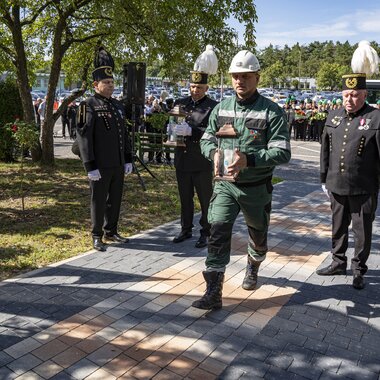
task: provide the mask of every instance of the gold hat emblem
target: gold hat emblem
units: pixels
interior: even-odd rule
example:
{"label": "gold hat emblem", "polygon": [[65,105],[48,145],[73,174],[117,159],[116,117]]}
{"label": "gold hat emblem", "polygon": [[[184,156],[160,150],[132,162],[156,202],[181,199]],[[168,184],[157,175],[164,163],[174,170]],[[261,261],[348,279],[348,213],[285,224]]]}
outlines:
{"label": "gold hat emblem", "polygon": [[358,82],[357,79],[358,78],[347,78],[345,82],[346,86],[351,89],[356,87]]}
{"label": "gold hat emblem", "polygon": [[105,74],[108,76],[112,76],[113,75],[112,70],[112,68],[110,67],[108,67],[104,69]]}
{"label": "gold hat emblem", "polygon": [[193,71],[192,76],[191,78],[193,83],[197,83],[201,81],[202,79],[202,74],[198,72],[194,72]]}

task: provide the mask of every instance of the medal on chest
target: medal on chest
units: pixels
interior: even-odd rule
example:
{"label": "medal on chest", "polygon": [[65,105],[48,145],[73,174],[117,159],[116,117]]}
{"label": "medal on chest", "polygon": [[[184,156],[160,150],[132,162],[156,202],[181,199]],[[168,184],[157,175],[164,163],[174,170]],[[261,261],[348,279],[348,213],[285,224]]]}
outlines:
{"label": "medal on chest", "polygon": [[367,130],[369,129],[369,125],[371,121],[371,119],[369,119],[361,118],[359,122],[359,126],[358,129],[361,130]]}

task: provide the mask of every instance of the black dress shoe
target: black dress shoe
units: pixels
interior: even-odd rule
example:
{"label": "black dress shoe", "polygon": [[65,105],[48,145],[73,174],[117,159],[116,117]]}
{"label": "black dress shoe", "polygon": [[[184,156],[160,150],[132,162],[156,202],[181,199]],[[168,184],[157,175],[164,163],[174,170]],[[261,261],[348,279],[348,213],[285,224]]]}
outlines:
{"label": "black dress shoe", "polygon": [[365,287],[365,283],[364,279],[362,275],[354,275],[353,280],[353,287],[356,289],[360,290],[364,288]]}
{"label": "black dress shoe", "polygon": [[103,252],[106,251],[106,247],[101,238],[102,237],[93,237],[93,247],[95,250]]}
{"label": "black dress shoe", "polygon": [[183,241],[192,237],[192,232],[188,231],[181,231],[181,233],[176,237],[173,240],[174,243],[178,243],[183,242]]}
{"label": "black dress shoe", "polygon": [[109,241],[120,243],[128,243],[130,239],[123,237],[117,233],[115,234],[111,235],[107,235],[106,233],[105,238],[108,242]]}
{"label": "black dress shoe", "polygon": [[322,276],[341,275],[346,275],[346,268],[338,267],[334,267],[331,263],[330,265],[324,268],[320,269],[316,271],[317,274]]}
{"label": "black dress shoe", "polygon": [[202,248],[207,246],[207,236],[203,235],[201,235],[195,245],[196,248]]}

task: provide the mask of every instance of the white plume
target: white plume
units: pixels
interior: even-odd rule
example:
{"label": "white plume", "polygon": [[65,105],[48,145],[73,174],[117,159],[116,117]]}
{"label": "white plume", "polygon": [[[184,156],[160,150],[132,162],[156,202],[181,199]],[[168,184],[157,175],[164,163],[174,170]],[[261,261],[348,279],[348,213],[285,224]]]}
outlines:
{"label": "white plume", "polygon": [[379,57],[375,49],[371,47],[368,41],[362,40],[364,41],[359,42],[358,48],[355,51],[352,58],[351,65],[353,73],[365,73],[369,77],[376,73],[378,73],[379,69]]}
{"label": "white plume", "polygon": [[197,59],[194,65],[194,71],[202,72],[208,74],[216,74],[217,72],[218,64],[218,60],[214,51],[212,45],[207,45],[205,50]]}

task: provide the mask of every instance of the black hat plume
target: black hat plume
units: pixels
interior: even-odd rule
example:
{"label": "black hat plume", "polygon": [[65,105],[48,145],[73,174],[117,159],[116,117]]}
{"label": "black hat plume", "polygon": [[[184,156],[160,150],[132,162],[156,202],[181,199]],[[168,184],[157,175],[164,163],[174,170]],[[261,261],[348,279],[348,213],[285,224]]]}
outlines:
{"label": "black hat plume", "polygon": [[94,81],[99,81],[105,79],[113,78],[114,61],[111,55],[107,52],[103,46],[99,46],[95,52],[94,65],[95,69],[92,73]]}

